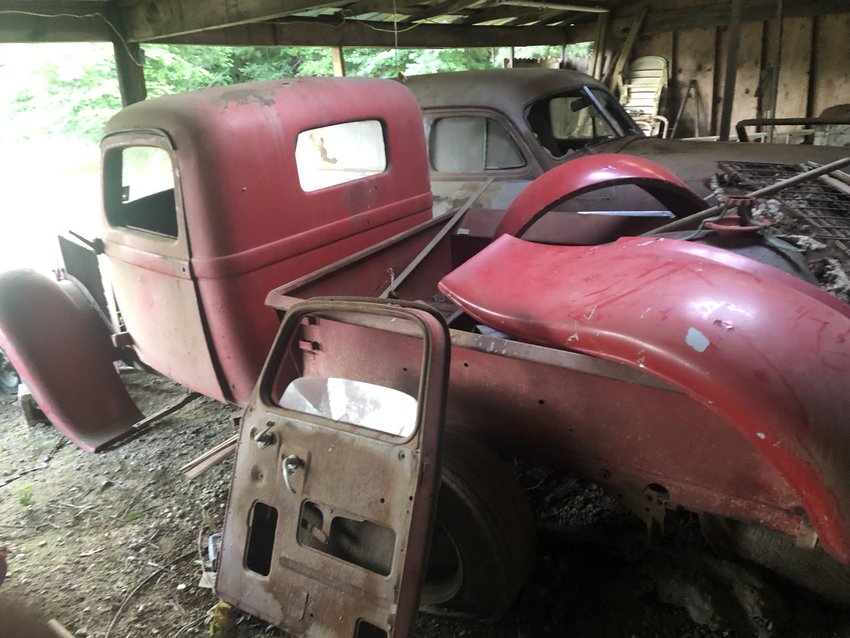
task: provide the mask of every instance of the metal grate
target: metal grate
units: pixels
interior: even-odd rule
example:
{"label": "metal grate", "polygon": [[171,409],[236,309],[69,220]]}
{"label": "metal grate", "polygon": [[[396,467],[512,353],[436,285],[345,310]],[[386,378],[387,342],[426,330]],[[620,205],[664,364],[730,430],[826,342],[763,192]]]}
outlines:
{"label": "metal grate", "polygon": [[[801,230],[812,237],[828,245],[832,245],[850,257],[850,195],[836,187],[824,182],[822,178],[810,180],[784,190],[773,196],[793,216],[800,222],[807,223],[807,228]],[[748,162],[721,161],[717,165],[735,183],[749,192],[808,171],[818,166],[814,164],[783,164]]]}

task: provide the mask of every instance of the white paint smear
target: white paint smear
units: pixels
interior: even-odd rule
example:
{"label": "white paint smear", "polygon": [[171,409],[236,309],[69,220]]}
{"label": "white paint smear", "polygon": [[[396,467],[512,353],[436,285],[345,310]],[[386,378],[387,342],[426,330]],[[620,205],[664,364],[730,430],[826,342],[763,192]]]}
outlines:
{"label": "white paint smear", "polygon": [[709,339],[700,331],[694,327],[690,327],[687,332],[685,340],[686,344],[696,351],[700,353],[704,352],[709,347],[710,343]]}

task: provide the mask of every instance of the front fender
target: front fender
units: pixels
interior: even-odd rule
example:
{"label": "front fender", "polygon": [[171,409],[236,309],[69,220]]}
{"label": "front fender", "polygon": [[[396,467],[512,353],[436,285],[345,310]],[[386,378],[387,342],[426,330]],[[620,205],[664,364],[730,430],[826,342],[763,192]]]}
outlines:
{"label": "front fender", "polygon": [[604,246],[576,247],[533,244],[505,235],[442,280],[439,289],[478,321],[532,342],[579,351],[644,370],[676,386],[723,417],[770,460],[796,492],[824,547],[839,560],[850,563],[850,314],[848,306],[814,286],[768,266],[721,249],[672,239],[632,237]]}
{"label": "front fender", "polygon": [[93,452],[131,432],[133,424],[143,417],[123,384],[113,364],[115,352],[105,326],[94,311],[81,305],[78,295],[71,295],[45,276],[29,270],[18,270],[0,274],[0,344],[44,413],[56,427],[80,448]]}

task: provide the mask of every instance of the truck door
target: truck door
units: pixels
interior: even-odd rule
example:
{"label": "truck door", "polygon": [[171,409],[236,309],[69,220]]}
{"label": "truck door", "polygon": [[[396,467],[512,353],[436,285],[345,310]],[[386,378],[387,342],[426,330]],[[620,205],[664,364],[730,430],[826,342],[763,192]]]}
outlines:
{"label": "truck door", "polygon": [[102,141],[104,213],[104,250],[109,267],[107,272],[125,330],[130,334],[134,349],[141,361],[164,375],[208,396],[221,400],[225,399],[210,353],[206,330],[190,265],[190,241],[187,230],[177,154],[169,137],[161,131],[143,130],[111,134]]}
{"label": "truck door", "polygon": [[421,304],[391,305],[374,301],[317,299],[290,308],[244,416],[224,530],[217,586],[219,597],[298,636],[372,638],[409,635],[416,610],[439,483],[439,458],[448,371],[449,340],[445,321],[431,308]]}

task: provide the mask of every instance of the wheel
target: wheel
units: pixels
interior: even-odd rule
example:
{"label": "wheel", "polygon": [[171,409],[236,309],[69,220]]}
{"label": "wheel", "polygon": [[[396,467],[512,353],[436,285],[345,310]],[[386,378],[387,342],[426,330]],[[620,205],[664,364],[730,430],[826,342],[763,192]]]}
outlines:
{"label": "wheel", "polygon": [[838,562],[818,546],[811,550],[797,546],[793,537],[772,529],[756,524],[737,521],[703,513],[700,518],[702,533],[713,550],[721,554],[731,554],[762,566],[796,584],[835,604],[850,606],[850,567]]}
{"label": "wheel", "polygon": [[18,385],[20,384],[20,379],[11,362],[2,348],[0,348],[0,391],[12,394],[17,392]]}
{"label": "wheel", "polygon": [[433,614],[472,618],[494,623],[510,606],[527,581],[532,569],[535,555],[535,527],[529,504],[515,480],[512,470],[484,445],[467,437],[448,434],[444,448],[442,482],[438,499],[435,527],[423,589],[422,610]]}

